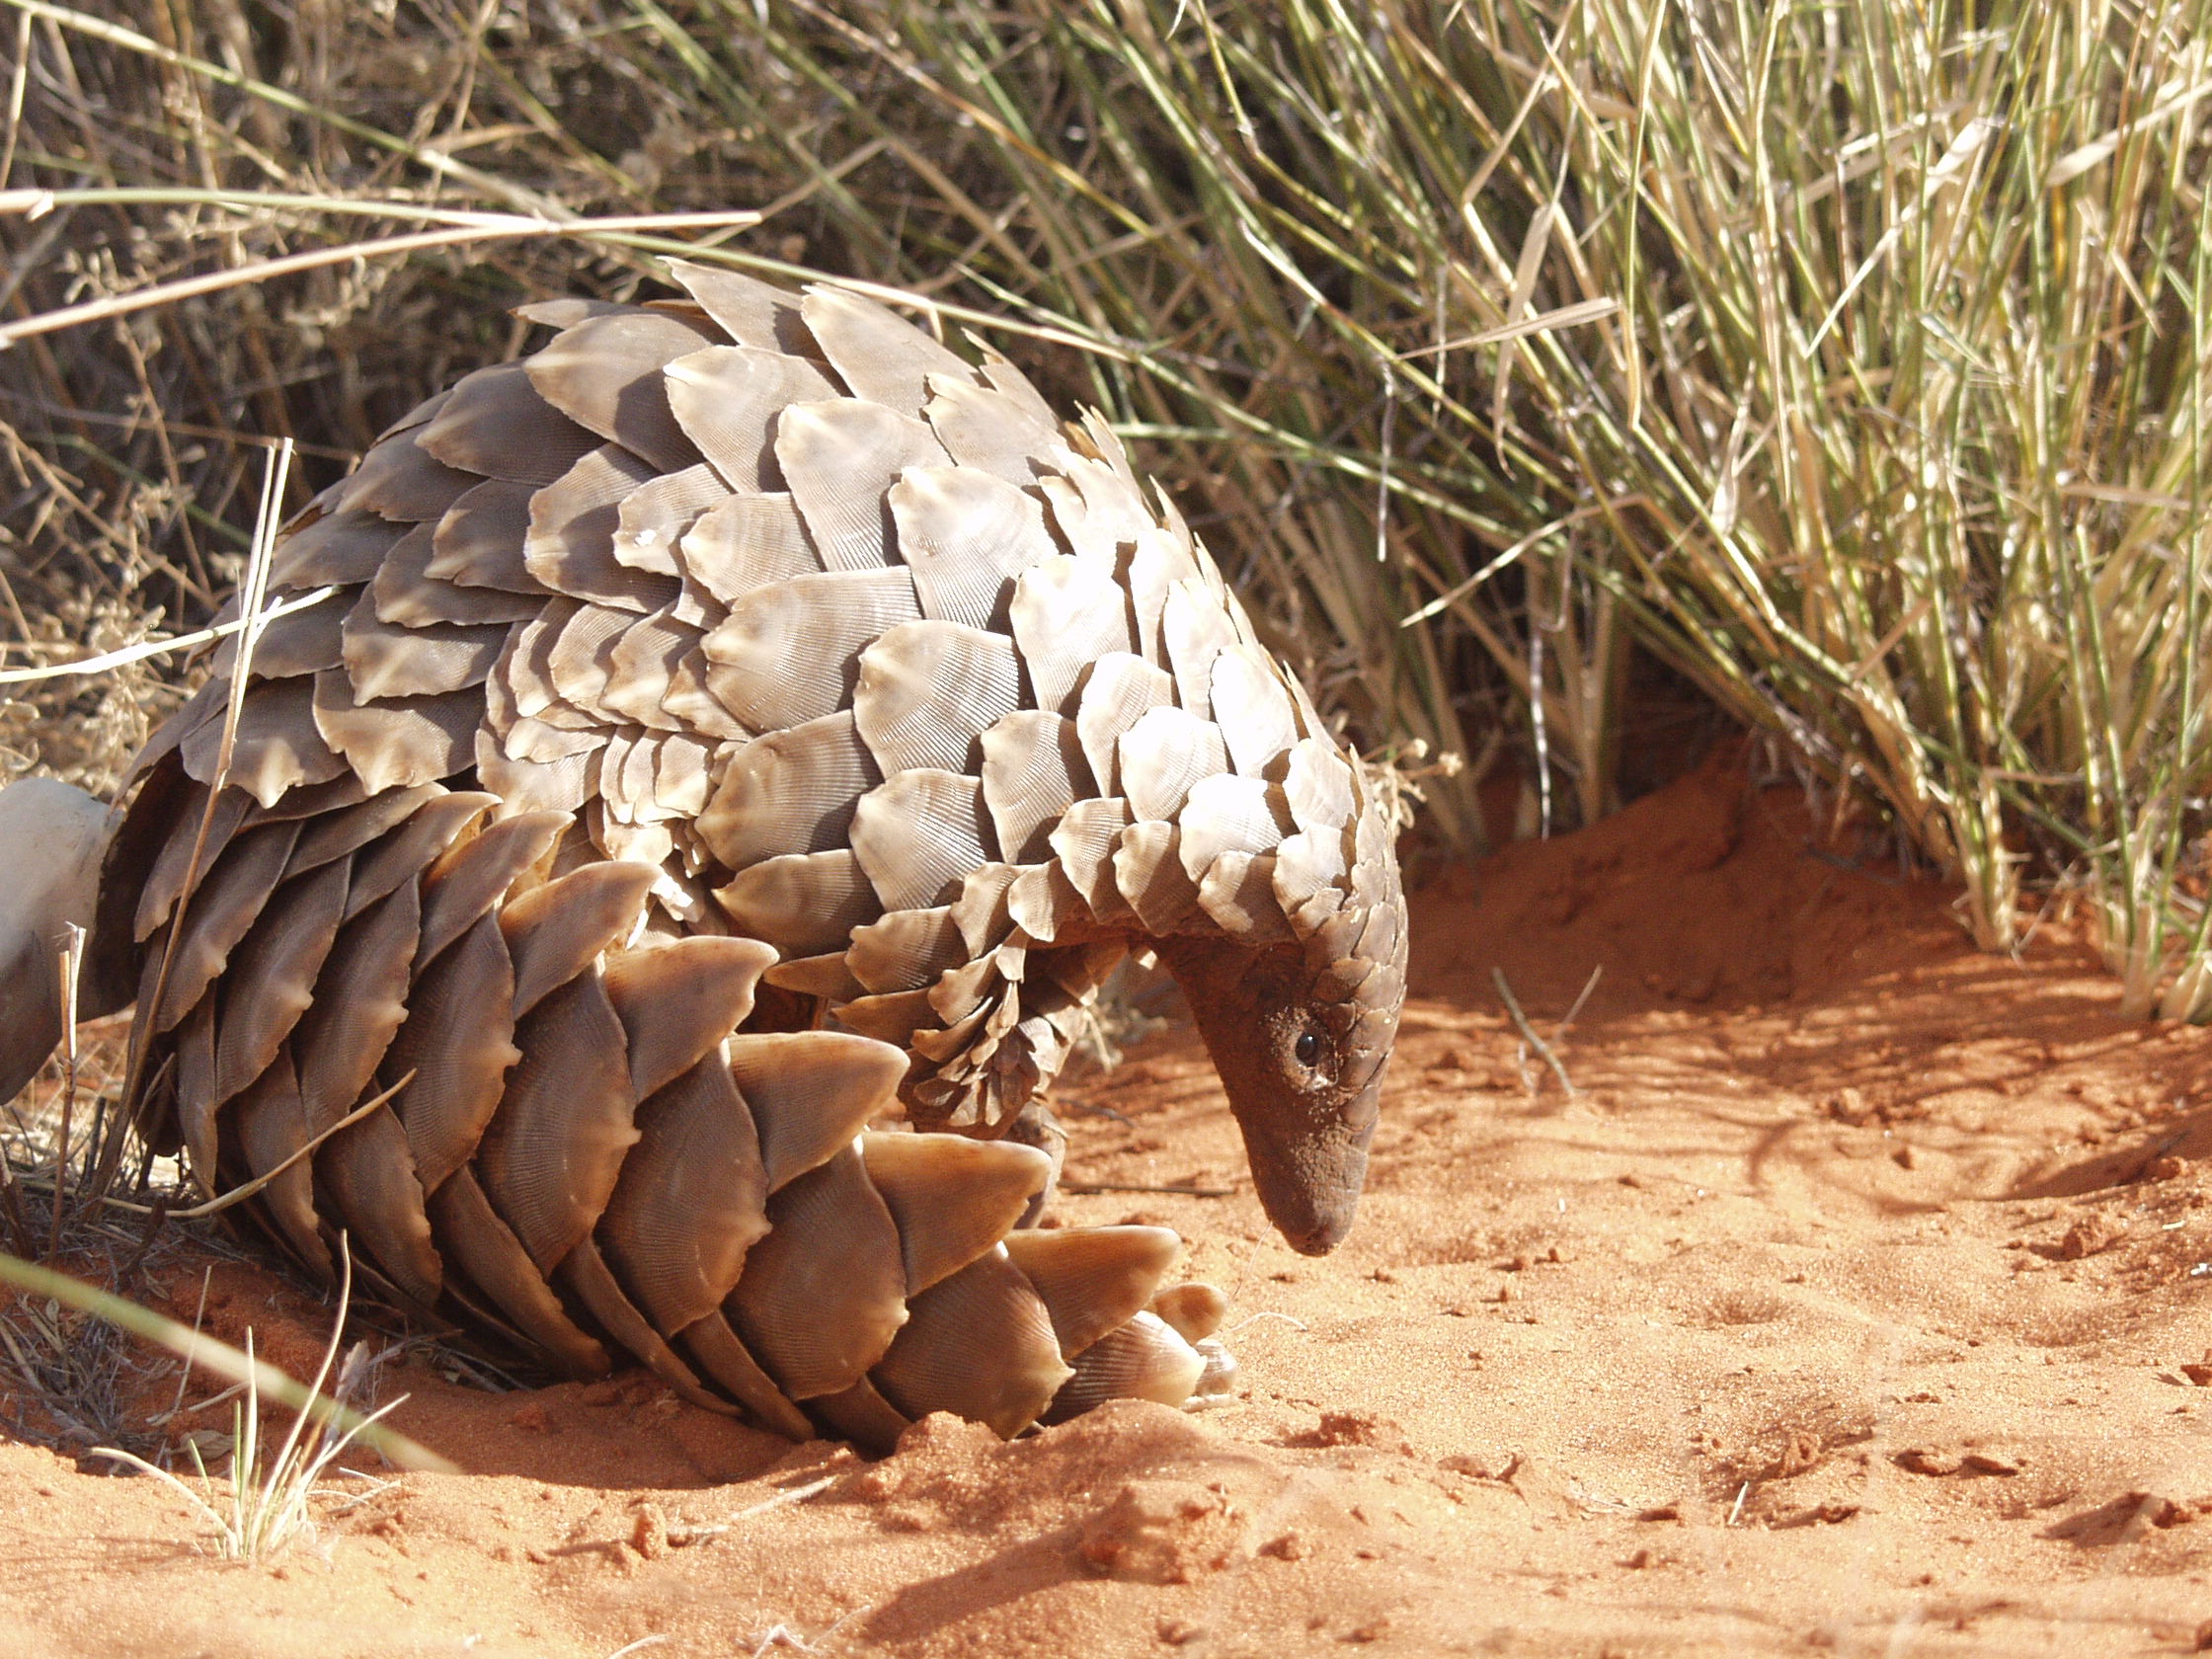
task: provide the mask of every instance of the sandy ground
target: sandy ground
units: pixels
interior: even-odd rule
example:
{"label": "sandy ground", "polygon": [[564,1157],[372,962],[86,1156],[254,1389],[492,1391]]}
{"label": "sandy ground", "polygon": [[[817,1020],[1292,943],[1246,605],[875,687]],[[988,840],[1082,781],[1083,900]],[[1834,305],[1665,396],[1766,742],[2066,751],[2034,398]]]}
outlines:
{"label": "sandy ground", "polygon": [[[1416,898],[1414,989],[1361,1225],[1332,1258],[1298,1258],[1264,1226],[1204,1053],[1179,1029],[1070,1094],[1123,1117],[1072,1114],[1071,1181],[1228,1190],[1224,1197],[1102,1191],[1062,1200],[1069,1222],[1165,1221],[1191,1240],[1190,1269],[1229,1291],[1243,1394],[1205,1416],[1121,1406],[1013,1445],[940,1419],[875,1465],[828,1443],[791,1447],[680,1405],[647,1380],[488,1395],[395,1365],[383,1388],[413,1393],[397,1421],[469,1472],[334,1482],[319,1540],[265,1566],[221,1565],[181,1500],[149,1479],[107,1479],[46,1449],[0,1443],[0,1643],[10,1655],[531,1656],[1300,1654],[1344,1651],[1571,1655],[2174,1653],[2212,1645],[2212,1031],[2123,1024],[2076,927],[2052,920],[2017,963],[1972,953],[1940,889],[1812,842],[1798,798],[1708,767],[1598,827],[1434,880]],[[220,1268],[208,1324],[308,1366],[321,1311],[270,1275]],[[1533,1061],[1530,1085],[1491,976],[1499,968],[1546,1035],[1598,966],[1605,973],[1559,1052],[1575,1093]],[[199,1271],[169,1268],[170,1308],[190,1317]]]}

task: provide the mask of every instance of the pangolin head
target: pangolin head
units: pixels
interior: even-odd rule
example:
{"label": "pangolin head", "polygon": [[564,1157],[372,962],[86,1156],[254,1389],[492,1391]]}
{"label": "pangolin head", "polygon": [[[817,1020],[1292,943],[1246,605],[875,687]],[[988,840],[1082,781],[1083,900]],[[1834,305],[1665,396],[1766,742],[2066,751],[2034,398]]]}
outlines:
{"label": "pangolin head", "polygon": [[1386,1066],[1398,1025],[1405,988],[1405,907],[1393,856],[1379,822],[1370,845],[1385,848],[1379,859],[1361,861],[1300,919],[1314,923],[1303,939],[1255,948],[1231,936],[1180,936],[1157,941],[1158,953],[1186,994],[1242,1134],[1258,1194],[1270,1220],[1293,1247],[1307,1255],[1325,1255],[1349,1232],[1363,1184]]}

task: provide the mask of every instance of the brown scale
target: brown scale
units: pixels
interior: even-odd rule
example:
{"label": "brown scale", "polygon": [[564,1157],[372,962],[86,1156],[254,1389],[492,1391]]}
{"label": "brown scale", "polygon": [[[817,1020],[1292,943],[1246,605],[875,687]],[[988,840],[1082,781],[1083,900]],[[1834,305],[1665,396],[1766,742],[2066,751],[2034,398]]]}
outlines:
{"label": "brown scale", "polygon": [[[117,819],[49,784],[0,794],[0,843],[40,844],[26,892],[0,906],[0,949],[35,966],[57,917],[96,917],[86,1008],[138,999],[142,1123],[211,1190],[299,1161],[253,1201],[262,1229],[315,1275],[331,1274],[339,1232],[388,1295],[588,1376],[642,1362],[685,1395],[795,1435],[822,1429],[885,1445],[920,1413],[950,1408],[1011,1434],[1121,1393],[1179,1402],[1225,1362],[1188,1310],[1219,1293],[1160,1287],[1178,1243],[1152,1227],[1024,1231],[1056,1174],[1041,1104],[1115,964],[1149,949],[1183,982],[1245,1135],[1261,1199],[1295,1245],[1325,1251],[1349,1224],[1403,988],[1406,933],[1386,804],[1255,632],[1208,555],[1095,417],[1066,428],[1002,356],[976,364],[875,302],[826,285],[793,296],[732,273],[674,264],[687,299],[633,306],[555,300],[521,312],[554,333],[521,361],[480,370],[410,414],[279,535],[271,595],[315,602],[214,652],[209,685],[146,749]],[[52,1045],[50,1009],[0,1033],[0,1086]],[[252,671],[226,766],[222,715],[241,659]]]}

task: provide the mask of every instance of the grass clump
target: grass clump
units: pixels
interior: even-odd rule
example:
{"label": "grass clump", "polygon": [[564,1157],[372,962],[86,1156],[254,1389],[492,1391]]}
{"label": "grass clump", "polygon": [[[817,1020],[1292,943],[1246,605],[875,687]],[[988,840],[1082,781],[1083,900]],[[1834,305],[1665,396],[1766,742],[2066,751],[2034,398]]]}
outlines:
{"label": "grass clump", "polygon": [[[1,1252],[0,1282],[83,1311],[118,1329],[167,1349],[186,1365],[230,1378],[240,1398],[234,1407],[229,1465],[223,1476],[210,1478],[198,1441],[186,1441],[198,1478],[217,1484],[213,1502],[179,1476],[129,1450],[102,1447],[89,1454],[121,1462],[171,1484],[211,1528],[220,1558],[245,1561],[265,1559],[314,1535],[313,1502],[324,1478],[353,1446],[366,1446],[409,1467],[450,1470],[451,1465],[380,1423],[405,1395],[363,1414],[348,1402],[365,1392],[370,1368],[365,1344],[356,1344],[338,1367],[340,1340],[351,1300],[351,1260],[345,1256],[331,1337],[314,1380],[304,1386],[255,1356],[251,1331],[242,1352],[112,1293]],[[291,1422],[271,1452],[264,1400],[292,1411]],[[336,1368],[337,1386],[325,1393]]]}
{"label": "grass clump", "polygon": [[1472,8],[1487,33],[1552,75],[1507,167],[1516,197],[1539,205],[1515,259],[1548,296],[1618,295],[1622,315],[1591,340],[1536,339],[1520,352],[1501,417],[1559,505],[1612,489],[1604,548],[1569,553],[1651,640],[1747,720],[1780,727],[1831,772],[1870,789],[1927,857],[1963,878],[1970,928],[1986,949],[2018,942],[2023,865],[2087,888],[2129,1012],[2212,1016],[2204,898],[2212,778],[2212,552],[2204,511],[2212,488],[2212,211],[2206,200],[2209,12],[2203,4],[1907,7],[1871,0],[1808,9],[1607,1],[1606,5]]}

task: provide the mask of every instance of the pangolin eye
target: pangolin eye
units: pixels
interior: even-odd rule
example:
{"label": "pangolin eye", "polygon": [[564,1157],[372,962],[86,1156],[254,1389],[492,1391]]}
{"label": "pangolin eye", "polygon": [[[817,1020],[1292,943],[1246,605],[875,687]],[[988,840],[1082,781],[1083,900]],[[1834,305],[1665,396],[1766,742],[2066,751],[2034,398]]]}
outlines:
{"label": "pangolin eye", "polygon": [[1294,1046],[1294,1055],[1300,1066],[1310,1068],[1316,1066],[1321,1056],[1321,1042],[1318,1034],[1310,1028],[1299,1034]]}

